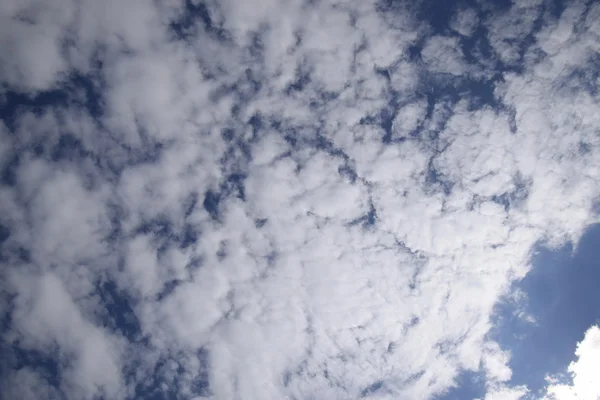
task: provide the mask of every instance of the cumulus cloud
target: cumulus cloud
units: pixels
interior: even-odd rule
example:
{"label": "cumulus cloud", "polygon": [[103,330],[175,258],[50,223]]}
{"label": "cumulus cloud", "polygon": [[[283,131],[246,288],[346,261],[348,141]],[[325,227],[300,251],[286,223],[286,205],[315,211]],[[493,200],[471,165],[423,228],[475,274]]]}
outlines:
{"label": "cumulus cloud", "polygon": [[421,52],[423,60],[426,65],[432,72],[443,73],[459,76],[467,72],[467,66],[464,62],[462,51],[457,38],[451,37],[434,36],[429,39],[424,46]]}
{"label": "cumulus cloud", "polygon": [[561,383],[559,379],[550,377],[547,379],[549,382],[544,399],[564,400],[575,399],[596,399],[600,397],[600,386],[597,379],[597,372],[600,368],[600,328],[597,326],[591,326],[585,333],[583,340],[577,344],[577,348],[575,352],[577,360],[570,363],[567,370],[570,376],[571,383]]}
{"label": "cumulus cloud", "polygon": [[[122,389],[119,358],[122,350],[119,340],[86,319],[66,291],[61,280],[49,273],[36,279],[29,276],[13,276],[13,285],[19,294],[15,302],[15,311],[12,315],[12,330],[7,339],[17,342],[24,349],[37,349],[42,352],[58,350],[57,358],[61,361],[59,367],[65,374],[60,383],[60,389],[72,397],[86,397],[90,393],[99,392],[106,396],[117,397]],[[32,388],[25,386],[25,390],[39,391],[40,378],[26,368],[17,372],[17,382],[22,379],[36,381]],[[53,392],[53,388],[47,388],[47,392]]]}
{"label": "cumulus cloud", "polygon": [[394,130],[395,136],[403,137],[408,136],[411,132],[415,131],[424,120],[427,112],[427,102],[423,100],[424,101],[418,101],[412,102],[399,109],[394,120]]}
{"label": "cumulus cloud", "polygon": [[28,91],[50,90],[68,69],[68,63],[64,56],[61,43],[67,39],[64,35],[66,28],[72,19],[75,11],[69,1],[61,1],[49,3],[36,1],[27,1],[23,2],[9,1],[1,5],[0,16],[2,22],[0,47],[1,59],[0,75],[4,84],[9,84],[19,90]]}
{"label": "cumulus cloud", "polygon": [[529,392],[526,388],[522,386],[516,387],[512,387],[500,386],[491,388],[486,395],[485,400],[518,400],[523,398]]}
{"label": "cumulus cloud", "polygon": [[458,10],[451,21],[451,26],[453,30],[464,36],[471,36],[474,32],[479,22],[479,18],[477,14],[477,11],[471,8],[467,8]]}
{"label": "cumulus cloud", "polygon": [[[510,354],[489,337],[495,303],[529,270],[531,248],[542,240],[552,246],[576,240],[596,217],[592,209],[599,196],[598,91],[589,85],[597,42],[596,7],[567,9],[559,18],[543,16],[539,3],[515,4],[506,10],[458,11],[451,27],[462,36],[471,35],[478,23],[485,24],[490,51],[486,59],[470,60],[459,37],[433,31],[413,9],[370,2],[146,2],[133,0],[124,2],[5,3],[0,11],[2,106],[8,115],[0,130],[2,179],[0,202],[2,330],[2,347],[9,355],[0,368],[6,392],[16,398],[248,398],[431,398],[448,392],[463,371],[483,371],[488,399],[515,399],[525,395],[528,388],[510,386]],[[488,89],[490,98],[481,102],[481,87]],[[520,61],[520,68],[502,69]]]}

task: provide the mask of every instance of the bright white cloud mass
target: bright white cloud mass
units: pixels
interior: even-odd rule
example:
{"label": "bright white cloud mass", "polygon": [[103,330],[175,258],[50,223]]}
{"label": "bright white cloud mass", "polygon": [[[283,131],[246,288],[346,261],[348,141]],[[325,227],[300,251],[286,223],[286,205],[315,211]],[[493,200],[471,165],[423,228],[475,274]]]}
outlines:
{"label": "bright white cloud mass", "polygon": [[[0,3],[0,92],[3,122],[0,126],[0,235],[1,387],[6,399],[434,399],[447,394],[464,371],[481,372],[487,400],[526,398],[529,388],[511,383],[510,353],[490,336],[494,307],[529,270],[532,250],[539,242],[553,248],[578,239],[587,226],[597,221],[600,196],[600,3],[521,1],[502,5],[484,1],[456,5],[441,28],[426,3],[371,1],[181,1],[5,0]],[[571,384],[549,383],[548,395],[561,399],[597,399],[588,379],[599,363],[598,328],[591,328],[579,345]]]}
{"label": "bright white cloud mass", "polygon": [[572,379],[572,384],[561,384],[557,378],[548,377],[549,384],[547,390],[547,399],[558,400],[596,399],[600,398],[600,383],[598,380],[598,371],[600,371],[600,328],[597,326],[592,326],[585,334],[584,339],[579,343],[575,352],[578,360],[573,362],[569,365],[568,370]]}

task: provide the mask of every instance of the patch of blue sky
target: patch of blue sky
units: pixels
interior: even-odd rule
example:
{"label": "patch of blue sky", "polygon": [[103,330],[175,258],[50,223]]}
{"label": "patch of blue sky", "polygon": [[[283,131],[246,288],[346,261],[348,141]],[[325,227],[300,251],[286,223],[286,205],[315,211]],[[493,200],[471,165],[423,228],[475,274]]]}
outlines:
{"label": "patch of blue sky", "polygon": [[570,243],[558,249],[549,250],[540,244],[533,255],[533,268],[524,279],[514,285],[514,289],[526,295],[513,301],[508,301],[500,304],[495,319],[495,331],[493,335],[505,349],[509,350],[511,354],[510,366],[513,372],[511,383],[527,385],[533,395],[540,395],[547,384],[544,378],[548,375],[566,374],[568,365],[575,360],[574,350],[589,327],[600,322],[600,292],[597,287],[600,280],[600,259],[598,252],[600,245],[600,225],[593,225],[584,233],[576,247]]}

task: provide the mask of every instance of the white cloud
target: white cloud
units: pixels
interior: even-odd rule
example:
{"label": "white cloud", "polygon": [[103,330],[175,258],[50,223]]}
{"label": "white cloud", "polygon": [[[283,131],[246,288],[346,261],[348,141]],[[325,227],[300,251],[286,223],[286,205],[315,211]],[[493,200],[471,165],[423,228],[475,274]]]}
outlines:
{"label": "white cloud", "polygon": [[511,378],[512,372],[508,366],[509,358],[508,354],[500,348],[498,344],[493,342],[490,342],[485,345],[484,365],[489,379],[499,382],[506,382]]}
{"label": "white cloud", "polygon": [[451,25],[452,29],[456,31],[460,34],[467,37],[472,35],[477,27],[479,20],[477,13],[477,11],[471,8],[458,10],[451,21]]}
{"label": "white cloud", "polygon": [[597,379],[597,373],[600,369],[600,328],[597,326],[591,326],[586,332],[583,340],[577,344],[577,348],[575,352],[577,360],[570,363],[568,367],[568,371],[571,383],[560,383],[556,380],[550,378],[544,399],[563,400],[577,399],[586,400],[594,400],[600,397],[600,385]]}
{"label": "white cloud", "polygon": [[[587,67],[589,49],[594,49],[595,25],[586,17],[583,30],[568,29],[579,20],[575,11],[538,32],[533,49],[547,55],[527,58],[521,73],[505,73],[502,85],[489,82],[501,107],[474,107],[467,91],[460,102],[435,92],[429,79],[439,73],[465,77],[482,73],[464,58],[458,37],[429,36],[427,27],[406,9],[383,10],[371,2],[304,5],[283,2],[207,5],[211,28],[197,16],[181,38],[168,28],[186,16],[182,4],[129,1],[121,4],[82,2],[59,18],[48,8],[39,8],[36,24],[20,37],[18,29],[2,34],[3,43],[23,50],[0,75],[5,87],[32,94],[55,86],[66,70],[95,74],[101,111],[92,117],[80,105],[85,93],[65,103],[19,112],[3,137],[3,167],[19,152],[19,160],[7,170],[16,184],[0,187],[0,221],[11,233],[3,244],[9,261],[1,285],[3,296],[14,298],[11,323],[2,340],[49,355],[59,354],[60,383],[55,387],[32,365],[11,373],[16,398],[63,395],[67,398],[130,398],[146,390],[172,390],[182,397],[243,398],[431,398],[453,386],[461,370],[484,370],[489,399],[520,398],[527,388],[506,386],[510,378],[509,353],[488,337],[494,305],[529,268],[530,248],[541,239],[556,245],[576,239],[593,219],[592,204],[598,197],[597,95],[572,78],[568,86],[553,78]],[[493,47],[507,63],[518,59],[511,43],[532,30],[533,6],[500,17],[492,12],[487,22]],[[477,22],[465,11],[457,14],[453,30],[468,36]],[[67,133],[78,140],[61,159],[55,152]],[[30,39],[52,54],[38,54],[20,43]],[[73,42],[64,53],[52,47],[66,36]],[[508,22],[521,33],[507,38],[501,28]],[[421,42],[422,64],[408,50]],[[130,322],[134,335],[119,326],[119,317]],[[385,145],[383,138],[389,134],[406,139]],[[48,33],[43,40],[35,40],[42,26]],[[109,281],[115,285],[114,293],[101,289]],[[2,10],[5,20],[19,12]]]}
{"label": "white cloud", "polygon": [[72,2],[68,0],[49,3],[34,0],[21,2],[11,1],[6,2],[1,6],[0,13],[0,76],[3,82],[25,92],[31,91],[48,90],[68,71],[68,63],[65,59],[62,48],[63,43],[66,39],[64,30],[71,22],[75,12]]}
{"label": "white cloud", "polygon": [[538,0],[531,1],[514,2],[509,9],[505,11],[500,15],[496,13],[491,13],[492,16],[488,22],[488,33],[490,45],[494,50],[501,61],[510,65],[518,62],[522,51],[521,46],[527,46],[526,37],[531,34],[537,19],[539,18],[544,8],[540,6],[542,2]]}
{"label": "white cloud", "polygon": [[485,400],[518,400],[523,398],[529,392],[526,388],[522,386],[514,387],[499,386],[493,388],[488,391],[486,395]]}
{"label": "white cloud", "polygon": [[423,60],[428,69],[433,72],[449,74],[457,76],[464,75],[467,71],[467,66],[464,61],[462,51],[458,39],[453,37],[432,36],[425,44],[421,52]]}
{"label": "white cloud", "polygon": [[427,109],[427,104],[424,100],[410,103],[398,110],[394,122],[394,126],[393,128],[396,134],[401,137],[406,137],[418,127],[423,121],[426,115]]}
{"label": "white cloud", "polygon": [[[115,398],[122,398],[124,389],[120,369],[120,361],[122,346],[119,340],[87,320],[75,303],[60,280],[52,274],[46,274],[37,278],[20,273],[12,276],[13,283],[19,293],[13,315],[13,330],[8,338],[25,348],[51,352],[55,348],[59,348],[59,366],[62,377],[60,390],[70,398],[91,398],[95,395],[101,394]],[[24,372],[23,379],[36,379],[34,375]],[[53,392],[51,388],[39,389],[39,377],[38,382],[32,390],[45,390]],[[24,396],[30,388],[23,386]]]}

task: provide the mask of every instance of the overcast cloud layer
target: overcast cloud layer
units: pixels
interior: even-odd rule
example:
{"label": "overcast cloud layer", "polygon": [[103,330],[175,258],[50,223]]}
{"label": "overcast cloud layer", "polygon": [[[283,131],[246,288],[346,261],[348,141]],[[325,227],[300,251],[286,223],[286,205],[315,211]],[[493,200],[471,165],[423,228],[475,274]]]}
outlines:
{"label": "overcast cloud layer", "polygon": [[[597,221],[600,196],[600,3],[572,1],[562,6],[540,0],[493,6],[485,2],[461,5],[450,12],[446,27],[436,27],[427,4],[362,1],[183,1],[5,0],[0,3],[0,76],[4,123],[0,124],[0,236],[1,244],[0,301],[2,317],[0,379],[6,399],[202,399],[429,399],[447,393],[463,371],[478,371],[485,377],[486,400],[526,398],[528,387],[511,385],[510,353],[489,336],[494,306],[529,269],[532,249],[539,242],[553,248],[578,239],[587,226]],[[547,395],[561,400],[598,395],[585,381],[598,362],[599,328],[591,327],[577,349],[578,360],[569,366],[572,382],[549,377]]]}

